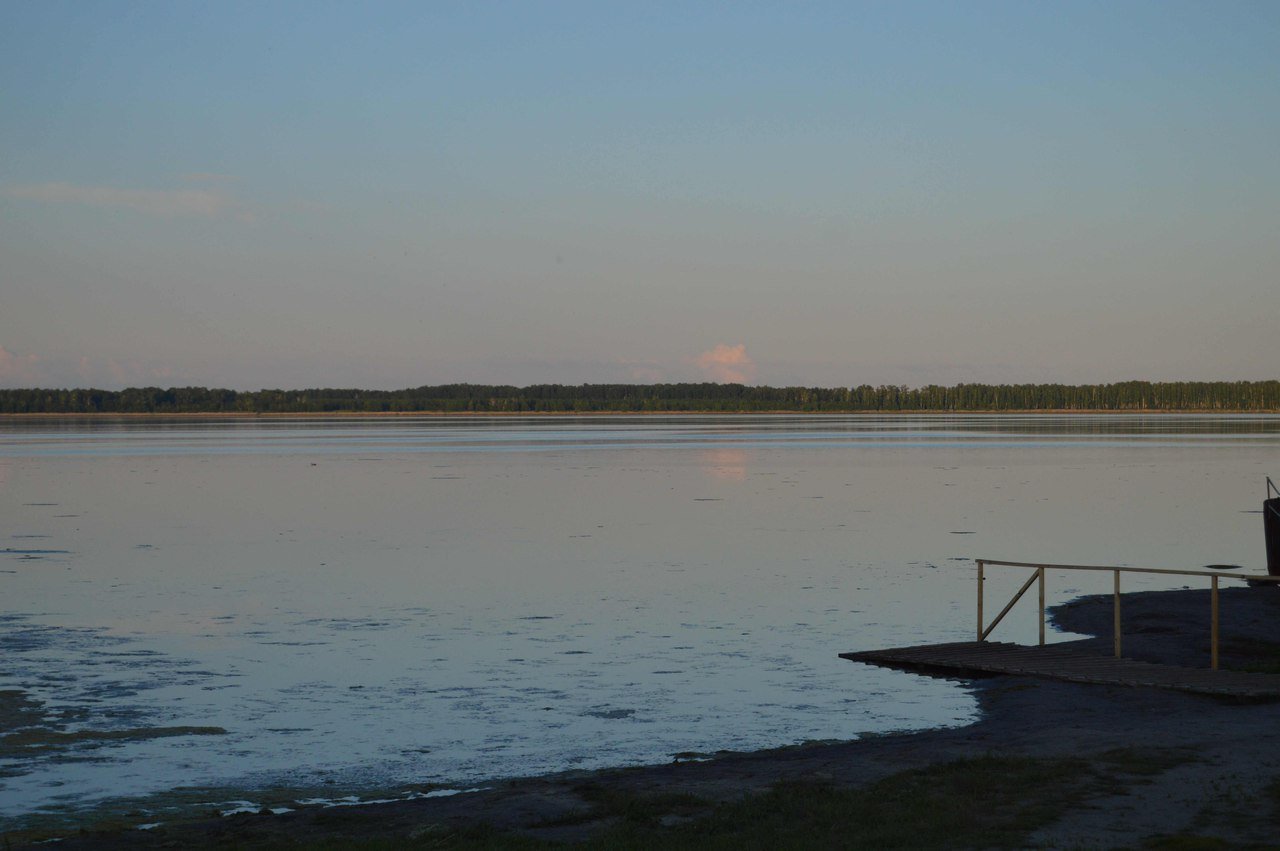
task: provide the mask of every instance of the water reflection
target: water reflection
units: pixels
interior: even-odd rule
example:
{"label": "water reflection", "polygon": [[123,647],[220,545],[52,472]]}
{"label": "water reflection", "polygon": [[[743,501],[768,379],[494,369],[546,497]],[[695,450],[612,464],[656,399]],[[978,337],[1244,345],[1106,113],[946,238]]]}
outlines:
{"label": "water reflection", "polygon": [[[86,727],[217,726],[226,735],[137,741],[0,764],[3,799],[13,810],[201,782],[465,782],[486,777],[668,759],[676,752],[750,748],[965,721],[974,704],[957,684],[861,668],[837,658],[838,651],[968,638],[973,627],[972,558],[1186,567],[1217,563],[1258,566],[1263,548],[1257,497],[1280,447],[1280,416],[884,416],[833,416],[152,420],[0,420],[0,690],[22,690],[56,716]],[[1083,577],[1050,589],[1051,599],[1107,590],[1107,578]],[[1012,614],[998,637],[1015,640],[1034,634],[1034,619]]]}
{"label": "water reflection", "polygon": [[700,463],[709,475],[719,480],[740,482],[746,480],[747,470],[747,453],[744,449],[728,448],[702,450],[699,454]]}
{"label": "water reflection", "polygon": [[1196,445],[1255,440],[1280,445],[1280,415],[1109,414],[1105,415],[888,415],[684,415],[560,417],[284,417],[165,418],[0,418],[0,457],[123,454],[145,455],[251,453],[364,452],[551,451],[654,446],[718,448],[789,445],[842,447],[920,445],[1042,445],[1062,443]]}

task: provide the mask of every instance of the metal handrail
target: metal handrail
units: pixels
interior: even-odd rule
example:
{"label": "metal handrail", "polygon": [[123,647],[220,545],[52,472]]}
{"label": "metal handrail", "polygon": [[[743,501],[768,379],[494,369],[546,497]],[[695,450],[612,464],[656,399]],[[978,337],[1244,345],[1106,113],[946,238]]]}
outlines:
{"label": "metal handrail", "polygon": [[[1127,567],[1123,566],[1055,564],[976,559],[977,569],[977,641],[984,641],[1031,586],[1038,581],[1039,587],[1039,645],[1045,645],[1045,574],[1047,570],[1064,570],[1110,572],[1114,575],[1113,595],[1114,599],[1113,630],[1114,656],[1120,658],[1122,645],[1121,638],[1120,573],[1137,573],[1188,576],[1202,576],[1211,578],[1211,666],[1215,671],[1219,666],[1219,579],[1224,578],[1250,582],[1280,582],[1280,576],[1229,573],[1220,571]],[[985,624],[984,613],[985,566],[1029,568],[1036,571],[1013,596],[989,626]]]}

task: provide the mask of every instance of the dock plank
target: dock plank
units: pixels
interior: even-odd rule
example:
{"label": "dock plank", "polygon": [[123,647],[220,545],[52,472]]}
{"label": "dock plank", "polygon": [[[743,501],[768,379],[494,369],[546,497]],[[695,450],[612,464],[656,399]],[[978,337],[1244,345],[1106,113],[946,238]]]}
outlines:
{"label": "dock plank", "polygon": [[910,670],[939,671],[950,675],[973,676],[1009,674],[1097,684],[1139,687],[1152,687],[1250,700],[1280,700],[1280,675],[1181,667],[1099,655],[1064,645],[1026,646],[1002,642],[970,641],[868,651],[841,653],[841,657],[852,661]]}

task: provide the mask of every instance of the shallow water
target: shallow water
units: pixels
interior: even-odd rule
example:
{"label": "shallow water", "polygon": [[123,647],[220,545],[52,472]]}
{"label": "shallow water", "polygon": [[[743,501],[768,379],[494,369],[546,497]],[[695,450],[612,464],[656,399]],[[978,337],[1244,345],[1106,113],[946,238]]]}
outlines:
{"label": "shallow water", "polygon": [[[23,690],[62,731],[90,733],[77,743],[5,752],[0,766],[0,814],[11,815],[187,786],[334,786],[383,789],[411,783],[467,784],[494,777],[672,759],[675,754],[748,749],[966,722],[975,711],[971,695],[958,684],[850,664],[835,655],[844,650],[970,638],[974,627],[973,557],[1180,568],[1226,563],[1264,570],[1260,508],[1264,475],[1280,473],[1280,416],[920,416],[874,416],[109,420],[0,421],[0,690]],[[1110,589],[1106,575],[1064,574],[1050,577],[1051,599]],[[97,732],[219,726],[226,734],[93,738]],[[1018,612],[996,638],[1032,640],[1035,612]],[[1017,587],[1022,577],[1011,568],[988,583],[992,601]],[[1129,588],[1161,587],[1159,579],[1126,579]]]}

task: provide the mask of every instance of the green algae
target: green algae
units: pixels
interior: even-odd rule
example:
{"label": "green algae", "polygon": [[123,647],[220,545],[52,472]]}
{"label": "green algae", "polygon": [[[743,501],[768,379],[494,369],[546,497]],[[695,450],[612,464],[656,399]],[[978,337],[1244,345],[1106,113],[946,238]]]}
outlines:
{"label": "green algae", "polygon": [[12,760],[48,753],[75,746],[90,747],[190,735],[223,735],[227,732],[224,728],[212,726],[145,726],[122,729],[82,729],[70,731],[63,729],[65,725],[53,720],[44,703],[19,690],[0,690],[0,759]]}
{"label": "green algae", "polygon": [[40,723],[44,718],[43,705],[20,690],[0,690],[0,735]]}
{"label": "green algae", "polygon": [[96,745],[100,744],[143,741],[160,738],[194,735],[223,735],[228,732],[222,727],[209,726],[171,726],[167,727],[146,727],[117,730],[101,730],[89,729],[70,732],[39,727],[24,729],[0,737],[0,758],[11,758],[29,753],[33,750],[46,750],[80,744]]}

